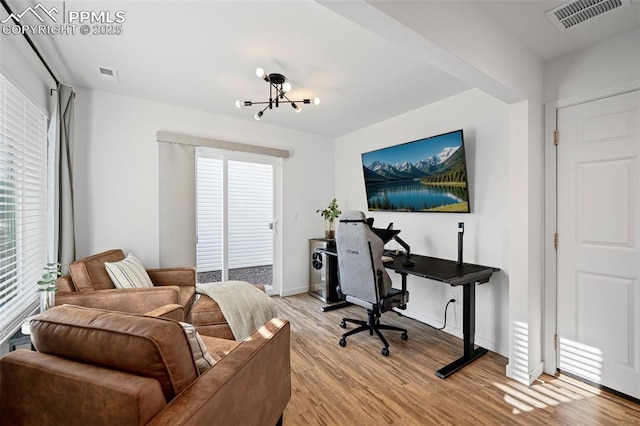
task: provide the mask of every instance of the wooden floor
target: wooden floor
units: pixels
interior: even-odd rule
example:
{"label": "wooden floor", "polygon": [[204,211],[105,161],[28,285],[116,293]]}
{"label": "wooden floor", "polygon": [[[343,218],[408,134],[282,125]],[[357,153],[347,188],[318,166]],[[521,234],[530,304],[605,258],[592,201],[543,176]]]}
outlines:
{"label": "wooden floor", "polygon": [[390,346],[390,355],[387,359],[380,354],[382,346],[377,337],[364,333],[349,337],[345,348],[338,346],[339,336],[345,331],[338,325],[343,316],[366,320],[365,309],[355,306],[328,312],[321,312],[322,302],[306,294],[276,299],[280,315],[291,322],[292,397],[284,415],[284,426],[311,425],[593,425],[640,425],[640,406],[569,378],[546,376],[529,388],[505,377],[506,358],[491,352],[445,380],[439,379],[433,372],[461,355],[462,340],[416,321],[388,312],[383,315],[382,323],[408,328],[409,341],[402,341],[398,332],[384,331]]}

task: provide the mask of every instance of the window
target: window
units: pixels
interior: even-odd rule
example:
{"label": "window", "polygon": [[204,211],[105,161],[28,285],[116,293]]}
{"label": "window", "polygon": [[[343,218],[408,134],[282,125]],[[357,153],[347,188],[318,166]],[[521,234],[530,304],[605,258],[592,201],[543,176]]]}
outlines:
{"label": "window", "polygon": [[0,341],[4,341],[20,324],[24,317],[34,312],[38,304],[37,282],[43,273],[42,269],[47,260],[48,231],[47,226],[47,117],[0,74]]}

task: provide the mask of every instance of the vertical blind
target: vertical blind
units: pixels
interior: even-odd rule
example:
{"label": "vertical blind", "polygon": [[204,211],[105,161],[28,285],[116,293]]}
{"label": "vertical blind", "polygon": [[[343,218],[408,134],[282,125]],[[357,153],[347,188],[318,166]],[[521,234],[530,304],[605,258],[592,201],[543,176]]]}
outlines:
{"label": "vertical blind", "polygon": [[271,227],[274,218],[273,209],[273,165],[229,160],[228,165],[228,249],[228,268],[233,269],[269,265],[273,265],[273,231]]}
{"label": "vertical blind", "polygon": [[223,235],[223,159],[198,156],[196,161],[197,175],[196,182],[197,192],[196,205],[197,223],[197,272],[222,271]]}
{"label": "vertical blind", "polygon": [[[228,269],[234,269],[273,265],[273,231],[271,227],[273,220],[273,165],[247,161],[231,160],[222,155],[218,156],[211,154],[207,148],[197,148],[196,153],[196,180],[197,194],[196,205],[197,227],[197,272],[221,271],[223,267],[224,238],[227,238],[227,249],[225,253]],[[227,166],[226,180],[223,171],[225,162]],[[224,197],[225,187],[227,196],[225,206]],[[223,218],[227,214],[226,229]]]}
{"label": "vertical blind", "polygon": [[42,274],[42,269],[47,260],[47,117],[0,74],[0,341],[4,341],[20,324],[24,317],[35,311],[38,304],[37,282]]}

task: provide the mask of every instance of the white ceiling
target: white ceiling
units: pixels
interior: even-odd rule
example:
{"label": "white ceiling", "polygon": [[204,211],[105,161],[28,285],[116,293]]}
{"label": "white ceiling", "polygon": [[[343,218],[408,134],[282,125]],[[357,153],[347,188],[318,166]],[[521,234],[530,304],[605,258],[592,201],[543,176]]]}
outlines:
{"label": "white ceiling", "polygon": [[532,1],[514,0],[504,1],[478,1],[488,14],[532,50],[544,62],[588,46],[597,42],[636,28],[640,27],[640,4],[637,0],[629,5],[612,11],[575,26],[568,32],[561,32],[545,17],[545,12],[565,3],[566,1],[550,1],[546,0]]}
{"label": "white ceiling", "polygon": [[[319,3],[311,0],[281,1],[237,1],[133,1],[66,1],[66,10],[124,10],[126,14],[122,35],[35,36],[34,40],[61,81],[65,83],[204,111],[245,120],[252,120],[259,107],[236,109],[235,100],[265,101],[268,97],[268,85],[254,74],[256,67],[283,74],[293,83],[290,99],[320,97],[320,106],[306,105],[298,115],[287,105],[265,113],[262,123],[333,137],[353,131],[469,89],[469,85],[427,63],[421,54],[415,54],[358,25]],[[640,4],[635,3],[623,13],[596,19],[582,30],[569,33],[559,33],[543,14],[562,1],[478,1],[489,16],[519,39],[544,61],[639,26]],[[370,2],[395,18],[415,11],[419,1]],[[117,68],[119,79],[117,84],[104,81],[98,75],[97,66]],[[14,11],[23,10],[26,3],[16,0],[8,0]],[[41,1],[48,6],[58,4],[62,11],[62,2]]]}

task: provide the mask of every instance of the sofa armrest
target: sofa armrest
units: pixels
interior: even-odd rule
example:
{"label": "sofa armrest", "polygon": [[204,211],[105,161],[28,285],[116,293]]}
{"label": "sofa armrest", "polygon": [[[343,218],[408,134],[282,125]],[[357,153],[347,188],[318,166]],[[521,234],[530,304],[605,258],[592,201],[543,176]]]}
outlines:
{"label": "sofa armrest", "polygon": [[154,426],[199,425],[203,424],[256,426],[275,425],[282,415],[291,395],[290,348],[290,326],[287,320],[275,318],[265,324],[197,379],[170,402],[149,424]]}
{"label": "sofa armrest", "polygon": [[57,292],[55,300],[55,305],[69,304],[87,307],[107,310],[140,314],[144,314],[157,308],[170,304],[180,304],[180,292],[178,286],[168,286],[166,287],[136,288],[132,289],[117,289],[101,290],[78,292]]}
{"label": "sofa armrest", "polygon": [[165,407],[166,403],[160,385],[156,380],[85,364],[38,352],[23,350],[18,350],[9,354],[0,361],[0,407],[0,425],[61,425],[65,424],[144,425]]}
{"label": "sofa armrest", "polygon": [[169,304],[145,313],[145,315],[170,319],[181,322],[185,321],[184,309],[183,306],[176,304]]}
{"label": "sofa armrest", "polygon": [[152,282],[157,286],[195,286],[196,282],[196,272],[195,268],[185,268],[169,268],[147,269],[147,272]]}
{"label": "sofa armrest", "polygon": [[64,292],[74,292],[76,291],[72,281],[70,275],[67,274],[60,277],[56,280],[56,285],[57,291]]}

